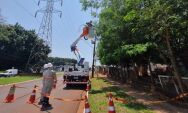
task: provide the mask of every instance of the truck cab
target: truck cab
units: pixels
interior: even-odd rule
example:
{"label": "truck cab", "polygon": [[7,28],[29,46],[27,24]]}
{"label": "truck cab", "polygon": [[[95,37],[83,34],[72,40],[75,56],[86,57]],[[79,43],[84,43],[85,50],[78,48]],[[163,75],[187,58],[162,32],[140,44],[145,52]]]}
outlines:
{"label": "truck cab", "polygon": [[75,66],[65,65],[64,68],[64,74],[63,79],[64,77],[64,81],[68,87],[68,85],[73,85],[80,84],[87,85],[87,84],[89,80],[89,62],[84,62],[83,65],[80,65],[76,64]]}

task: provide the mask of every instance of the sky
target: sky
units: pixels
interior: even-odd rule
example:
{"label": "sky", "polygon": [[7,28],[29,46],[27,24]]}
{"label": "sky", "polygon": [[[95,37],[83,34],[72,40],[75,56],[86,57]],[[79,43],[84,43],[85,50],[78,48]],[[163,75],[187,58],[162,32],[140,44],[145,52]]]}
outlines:
{"label": "sky", "polygon": [[[56,9],[62,11],[62,17],[60,18],[58,14],[53,14],[53,19],[52,48],[52,52],[50,55],[54,57],[71,58],[77,59],[76,58],[76,56],[72,53],[70,49],[70,45],[77,39],[82,32],[83,25],[87,22],[94,19],[90,14],[90,11],[84,12],[86,11],[82,11],[82,4],[79,3],[79,0],[63,0],[63,4],[61,7],[60,2],[56,2],[54,5],[54,9]],[[0,0],[0,4],[1,14],[5,19],[7,24],[14,24],[18,22],[23,27],[28,30],[33,29],[37,32],[38,32],[39,28],[42,18],[43,14],[42,13],[38,13],[36,19],[34,15],[36,11],[40,9],[45,7],[46,3],[44,0],[41,0],[39,7],[37,4],[39,2],[36,0]],[[92,58],[93,46],[90,40],[81,40],[78,44],[77,46],[80,52],[81,56],[81,57],[85,58],[85,60],[90,62],[90,66],[92,62]]]}

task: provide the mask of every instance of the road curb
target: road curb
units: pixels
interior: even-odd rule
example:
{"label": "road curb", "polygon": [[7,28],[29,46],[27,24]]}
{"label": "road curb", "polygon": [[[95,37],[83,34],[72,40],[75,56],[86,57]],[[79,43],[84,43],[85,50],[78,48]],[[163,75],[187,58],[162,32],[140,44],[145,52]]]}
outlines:
{"label": "road curb", "polygon": [[19,84],[31,82],[41,80],[43,78],[39,78],[39,79],[30,80],[26,81],[13,83],[9,84],[1,85],[0,86],[1,87],[9,86],[15,84]]}
{"label": "road curb", "polygon": [[[80,101],[80,103],[78,109],[76,113],[83,113],[85,105],[85,101]],[[82,95],[82,98],[85,98],[86,92],[84,91]]]}

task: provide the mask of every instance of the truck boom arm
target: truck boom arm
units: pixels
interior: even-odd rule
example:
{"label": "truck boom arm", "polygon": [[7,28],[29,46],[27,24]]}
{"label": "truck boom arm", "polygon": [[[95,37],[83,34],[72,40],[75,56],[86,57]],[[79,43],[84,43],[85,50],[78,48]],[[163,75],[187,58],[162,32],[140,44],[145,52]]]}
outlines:
{"label": "truck boom arm", "polygon": [[[93,24],[92,26],[92,21],[89,22],[88,21],[83,29],[83,30],[82,34],[71,44],[71,52],[75,52],[74,53],[79,61],[80,59],[81,61],[81,57],[76,45],[77,45],[77,44],[81,39],[83,37],[89,36],[88,35],[90,31],[88,31],[92,28]],[[85,40],[87,39],[85,38],[84,38]],[[77,54],[78,54],[78,55],[77,56]]]}

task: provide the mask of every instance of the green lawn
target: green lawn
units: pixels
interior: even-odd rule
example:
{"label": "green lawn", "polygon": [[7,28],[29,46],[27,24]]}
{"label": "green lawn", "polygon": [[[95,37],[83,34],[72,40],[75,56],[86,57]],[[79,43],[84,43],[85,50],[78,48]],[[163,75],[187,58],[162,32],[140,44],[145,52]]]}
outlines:
{"label": "green lawn", "polygon": [[6,71],[0,70],[0,73],[4,73]]}
{"label": "green lawn", "polygon": [[56,75],[59,76],[63,76],[64,72],[56,72]]}
{"label": "green lawn", "polygon": [[115,97],[122,98],[126,99],[128,102],[128,104],[124,104],[120,102],[114,101],[115,107],[117,113],[155,113],[150,109],[149,109],[145,106],[142,104],[135,102],[135,99],[132,97],[126,94],[126,91],[122,89],[117,86],[114,86],[110,84],[107,80],[100,78],[93,78],[92,81],[92,89],[89,94],[89,101],[92,113],[106,113],[109,111],[107,110],[108,104],[108,98],[106,96],[110,91]]}
{"label": "green lawn", "polygon": [[14,77],[0,77],[0,85],[3,85],[13,83],[21,82],[30,80],[42,78],[41,77],[40,75],[33,74],[35,75],[29,74],[31,75],[18,75]]}
{"label": "green lawn", "polygon": [[[21,82],[31,80],[38,79],[42,77],[42,75],[32,74],[26,74],[28,75],[24,74],[26,75],[18,75],[14,77],[0,77],[0,85],[3,85],[13,83]],[[56,72],[57,76],[63,76],[63,72],[57,72],[57,74]]]}

